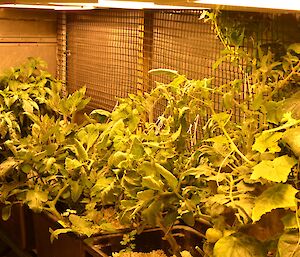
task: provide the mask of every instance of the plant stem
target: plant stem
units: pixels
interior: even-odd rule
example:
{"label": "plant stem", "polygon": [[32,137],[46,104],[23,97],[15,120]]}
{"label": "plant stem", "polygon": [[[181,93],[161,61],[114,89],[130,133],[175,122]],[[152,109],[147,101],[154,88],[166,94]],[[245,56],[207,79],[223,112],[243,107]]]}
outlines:
{"label": "plant stem", "polygon": [[158,218],[158,224],[162,231],[163,231],[164,235],[163,239],[167,240],[170,245],[171,248],[174,255],[178,257],[181,257],[180,251],[180,247],[177,242],[176,240],[170,231],[171,230],[171,226],[170,228],[166,228]]}

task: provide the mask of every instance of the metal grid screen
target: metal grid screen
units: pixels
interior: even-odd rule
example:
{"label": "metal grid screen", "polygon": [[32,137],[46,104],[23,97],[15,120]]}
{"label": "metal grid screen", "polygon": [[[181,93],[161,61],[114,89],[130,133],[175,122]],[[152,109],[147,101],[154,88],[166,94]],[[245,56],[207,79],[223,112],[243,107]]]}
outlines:
{"label": "metal grid screen", "polygon": [[[212,69],[213,64],[220,56],[220,52],[224,47],[211,29],[211,25],[200,20],[201,10],[147,10],[143,11],[131,10],[99,10],[91,12],[67,14],[67,84],[69,91],[73,91],[84,85],[87,87],[87,94],[93,98],[89,106],[90,109],[99,108],[110,110],[115,106],[117,97],[124,97],[128,94],[140,90],[149,90],[153,85],[155,80],[164,79],[156,76],[149,76],[148,71],[154,68],[166,68],[176,70],[180,73],[194,79],[201,79],[205,77],[214,77],[214,84],[219,85],[242,76],[238,68],[225,62],[217,69]],[[244,22],[249,28],[261,26],[261,34],[257,34],[255,39],[268,46],[279,42],[286,44],[294,42],[300,42],[299,24],[296,15],[226,12],[222,21],[237,24]],[[251,53],[251,38],[245,37],[244,47]],[[220,100],[217,94],[214,100],[217,109]]]}
{"label": "metal grid screen", "polygon": [[89,108],[97,108],[112,109],[116,102],[116,97],[124,97],[130,92],[135,92],[138,83],[139,61],[141,50],[141,35],[143,19],[143,13],[138,11],[129,11],[121,10],[116,12],[106,11],[93,12],[69,15],[67,21],[67,41],[68,45],[67,82],[68,88],[71,92],[83,86],[87,86],[87,95],[92,97]]}

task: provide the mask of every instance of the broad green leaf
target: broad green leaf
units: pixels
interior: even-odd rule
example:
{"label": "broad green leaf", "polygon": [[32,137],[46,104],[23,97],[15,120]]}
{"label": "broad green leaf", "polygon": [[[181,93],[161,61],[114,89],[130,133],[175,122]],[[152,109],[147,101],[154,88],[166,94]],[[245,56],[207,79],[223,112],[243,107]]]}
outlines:
{"label": "broad green leaf", "polygon": [[91,112],[89,116],[94,119],[95,119],[99,122],[101,123],[105,122],[105,120],[111,116],[111,113],[105,110],[100,109],[96,109]]}
{"label": "broad green leaf", "polygon": [[295,195],[298,191],[292,186],[288,184],[277,184],[266,190],[260,195],[256,198],[254,206],[252,213],[252,218],[253,222],[259,221],[262,215],[266,214],[268,212],[272,211],[273,209],[284,208],[295,208],[297,205],[295,197]]}
{"label": "broad green leaf", "polygon": [[194,216],[192,212],[187,212],[183,214],[182,213],[181,217],[185,224],[186,224],[191,227],[193,227],[195,224],[195,220]]}
{"label": "broad green leaf", "polygon": [[97,192],[101,191],[109,186],[114,182],[114,178],[112,177],[101,177],[97,179],[96,183],[93,187],[91,193],[92,197],[93,196],[97,194]]}
{"label": "broad green leaf", "polygon": [[135,137],[132,143],[131,147],[130,152],[134,157],[135,158],[139,158],[143,157],[144,153],[145,153],[143,145],[141,141]]}
{"label": "broad green leaf", "polygon": [[290,51],[291,50],[298,54],[300,54],[300,43],[294,43],[290,45],[289,44],[288,50]]}
{"label": "broad green leaf", "polygon": [[281,149],[278,145],[278,141],[282,138],[283,134],[282,132],[269,133],[267,132],[260,134],[257,138],[256,136],[255,142],[252,146],[252,150],[262,153],[266,152],[266,150],[269,150],[270,153],[274,153],[282,151],[281,150]]}
{"label": "broad green leaf", "polygon": [[252,103],[252,108],[255,110],[259,110],[263,104],[264,100],[263,97],[263,93],[261,92],[257,94],[256,94]]}
{"label": "broad green leaf", "polygon": [[71,190],[71,197],[73,202],[77,202],[81,195],[83,190],[82,186],[78,183],[80,182],[74,181],[70,181],[69,184],[70,182]]}
{"label": "broad green leaf", "polygon": [[42,210],[44,203],[46,203],[48,200],[48,192],[44,191],[41,191],[36,188],[35,190],[27,191],[26,196],[26,201],[30,209],[31,209],[34,211],[40,212]]}
{"label": "broad green leaf", "polygon": [[145,220],[152,226],[156,226],[157,224],[158,214],[159,216],[161,208],[162,204],[162,201],[160,200],[156,200],[158,201],[153,201],[147,208],[142,211],[142,215]]}
{"label": "broad green leaf", "polygon": [[297,128],[293,128],[286,130],[286,131],[283,136],[283,141],[288,144],[288,145],[297,157],[300,157],[300,127],[295,127]]}
{"label": "broad green leaf", "polygon": [[98,231],[92,226],[92,223],[84,219],[84,218],[74,214],[71,214],[69,217],[69,219],[71,223],[72,230],[74,230],[78,233],[80,234],[87,235],[88,237],[92,235]]}
{"label": "broad green leaf", "polygon": [[80,142],[76,139],[74,137],[74,141],[75,145],[74,143],[76,150],[76,155],[79,159],[81,161],[86,161],[88,158],[88,154],[86,150],[83,146],[81,142]]}
{"label": "broad green leaf", "polygon": [[128,158],[128,154],[120,151],[117,151],[111,155],[108,160],[108,164],[109,166],[118,167],[118,166],[120,163]]}
{"label": "broad green leaf", "polygon": [[288,178],[288,176],[291,171],[291,169],[297,162],[294,158],[287,156],[289,155],[285,155],[283,156],[275,158],[273,161],[268,160],[264,160],[262,161],[258,164],[253,167],[253,172],[250,178],[254,180],[261,178],[264,178],[271,181],[278,182],[286,182]]}
{"label": "broad green leaf", "polygon": [[154,194],[154,191],[152,190],[143,190],[145,191],[141,191],[137,193],[137,197],[139,200],[146,201],[151,200],[149,199],[153,198]]}
{"label": "broad green leaf", "polygon": [[68,157],[67,157],[65,161],[65,166],[66,170],[71,171],[76,169],[82,166],[83,164],[79,161],[76,159],[72,159]]}
{"label": "broad green leaf", "polygon": [[231,115],[225,112],[221,112],[219,113],[213,114],[212,116],[212,120],[213,120],[220,124],[225,125],[225,124],[229,119]]}
{"label": "broad green leaf", "polygon": [[180,135],[181,133],[181,125],[176,132],[172,134],[170,138],[172,142],[176,141]]}
{"label": "broad green leaf", "polygon": [[289,213],[286,215],[281,219],[284,225],[284,227],[286,230],[291,229],[297,229],[299,228],[296,215],[297,215],[296,213],[292,212],[293,213]]}
{"label": "broad green leaf", "polygon": [[33,113],[33,107],[29,101],[23,100],[23,107],[22,105],[23,110],[27,113]]}
{"label": "broad green leaf", "polygon": [[86,126],[77,133],[77,137],[82,144],[86,144],[86,151],[88,151],[94,144],[99,136],[100,133],[99,126],[98,126],[94,124],[89,124]]}
{"label": "broad green leaf", "polygon": [[229,203],[229,204],[225,205],[234,209],[237,210],[237,213],[235,214],[239,220],[242,224],[248,224],[250,221],[251,223],[251,216],[254,205],[254,201],[252,197],[247,197],[247,195],[244,195],[240,194],[240,199]]}
{"label": "broad green leaf", "polygon": [[284,233],[279,239],[278,244],[278,250],[279,256],[277,257],[296,257],[300,256],[300,247],[299,243],[300,239],[299,231],[295,230],[297,231],[292,231]]}
{"label": "broad green leaf", "polygon": [[161,191],[163,190],[163,186],[164,186],[163,182],[156,177],[152,176],[144,176],[142,179],[142,185],[143,187],[159,191]]}
{"label": "broad green leaf", "polygon": [[157,163],[155,163],[155,167],[158,173],[163,177],[164,177],[170,187],[174,190],[175,190],[178,184],[178,181],[176,177],[169,171],[161,165]]}
{"label": "broad green leaf", "polygon": [[261,243],[257,240],[254,238],[241,233],[237,233],[224,237],[217,241],[214,247],[213,251],[214,257],[265,257],[266,253],[263,247],[262,243]]}
{"label": "broad green leaf", "polygon": [[17,166],[20,162],[21,161],[16,161],[14,158],[10,157],[8,157],[7,160],[4,161],[0,163],[0,177],[1,177],[5,176],[8,172]]}
{"label": "broad green leaf", "polygon": [[234,97],[232,93],[233,92],[228,92],[223,95],[223,99],[224,107],[227,109],[231,109],[233,107],[234,103]]}

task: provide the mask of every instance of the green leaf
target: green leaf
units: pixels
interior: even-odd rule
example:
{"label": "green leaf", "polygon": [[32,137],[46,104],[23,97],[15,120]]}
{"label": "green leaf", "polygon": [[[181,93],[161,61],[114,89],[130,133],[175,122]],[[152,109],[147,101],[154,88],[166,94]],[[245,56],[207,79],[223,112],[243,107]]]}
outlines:
{"label": "green leaf", "polygon": [[37,189],[31,191],[27,191],[26,196],[26,201],[30,209],[39,212],[42,210],[43,206],[43,204],[47,202],[48,200],[48,192],[44,191],[41,191]]}
{"label": "green leaf", "polygon": [[162,202],[158,200],[159,201],[152,201],[152,202],[147,208],[142,211],[142,215],[144,218],[149,224],[149,225],[153,226],[153,227],[157,225],[157,222],[158,216],[160,213],[161,208],[162,204]]}
{"label": "green leaf", "polygon": [[181,217],[185,224],[186,224],[191,227],[193,227],[195,224],[195,220],[194,216],[192,212],[187,212],[183,214],[182,215]]}
{"label": "green leaf", "polygon": [[131,147],[130,152],[134,157],[135,158],[139,158],[143,157],[144,153],[145,153],[143,145],[141,141],[135,137],[132,143]]}
{"label": "green leaf", "polygon": [[264,178],[271,181],[278,182],[286,182],[288,178],[288,176],[291,171],[291,169],[297,162],[294,158],[287,156],[289,155],[285,155],[283,156],[275,158],[273,161],[268,160],[264,160],[260,162],[260,163],[253,167],[253,172],[250,178],[254,180],[261,178]]}
{"label": "green leaf", "polygon": [[141,191],[137,193],[137,199],[144,201],[149,201],[152,197],[153,199],[154,193],[154,191],[152,190],[143,190],[145,191]]}
{"label": "green leaf", "polygon": [[295,127],[297,128],[293,128],[286,130],[286,131],[283,136],[283,138],[282,138],[285,143],[289,145],[289,146],[293,152],[297,157],[300,157],[300,127]]}
{"label": "green leaf", "polygon": [[89,116],[94,119],[95,119],[99,122],[101,123],[105,122],[105,120],[111,116],[111,113],[105,110],[100,109],[96,109],[91,112]]}
{"label": "green leaf", "polygon": [[70,181],[69,184],[70,182],[71,190],[71,197],[73,202],[77,202],[81,195],[83,190],[82,186],[78,183],[80,182],[74,181]]}
{"label": "green leaf", "polygon": [[5,206],[1,208],[2,214],[2,218],[5,222],[6,221],[10,218],[11,214],[12,205],[5,205]]}
{"label": "green leaf", "polygon": [[3,161],[0,165],[0,177],[1,177],[5,176],[8,172],[17,166],[17,165],[21,162],[17,161],[11,157],[8,157],[7,160]]}
{"label": "green leaf", "polygon": [[79,161],[76,159],[72,159],[68,157],[67,157],[65,161],[65,166],[66,170],[71,171],[76,169],[82,166],[83,164]]}
{"label": "green leaf", "polygon": [[266,253],[263,247],[262,243],[261,243],[257,240],[254,238],[241,233],[236,233],[231,235],[224,237],[217,241],[214,247],[213,252],[213,256],[216,257],[265,257]]}
{"label": "green leaf", "polygon": [[279,239],[278,244],[278,250],[279,256],[277,257],[296,257],[300,256],[300,248],[299,244],[300,236],[298,231],[296,230],[297,231],[292,231],[284,233]]}
{"label": "green leaf", "polygon": [[121,162],[126,160],[128,156],[128,154],[120,151],[117,151],[111,155],[108,160],[108,164],[109,166],[118,167],[118,166]]}
{"label": "green leaf", "polygon": [[286,230],[291,229],[298,229],[299,227],[298,225],[296,213],[292,212],[293,213],[289,213],[286,215],[281,219],[284,225],[284,227]]}
{"label": "green leaf", "polygon": [[267,132],[260,134],[257,138],[256,136],[255,142],[252,146],[252,150],[257,151],[261,153],[263,153],[267,150],[269,150],[270,153],[274,153],[282,151],[281,150],[281,149],[278,145],[278,141],[282,138],[283,134],[282,132],[269,133]]}
{"label": "green leaf", "polygon": [[153,69],[149,71],[150,74],[155,75],[166,75],[174,77],[179,75],[177,71],[169,69]]}
{"label": "green leaf", "polygon": [[178,184],[178,181],[176,177],[169,171],[161,165],[157,163],[155,163],[155,167],[157,171],[161,176],[165,178],[169,186],[174,190],[175,190]]}
{"label": "green leaf", "polygon": [[172,142],[173,142],[177,140],[181,133],[181,124],[179,128],[175,133],[174,132],[170,138]]}
{"label": "green leaf", "polygon": [[92,235],[96,232],[97,232],[94,227],[93,229],[92,223],[84,219],[84,218],[74,214],[71,214],[69,217],[69,219],[72,225],[72,230],[74,230],[78,233],[80,234],[87,235],[88,237]]}
{"label": "green leaf", "polygon": [[76,151],[76,156],[80,159],[78,160],[85,161],[88,159],[88,154],[84,147],[83,147],[82,143],[78,141],[78,140],[74,138],[74,140]]}
{"label": "green leaf", "polygon": [[273,209],[282,208],[293,208],[297,206],[296,202],[295,195],[298,191],[292,186],[288,184],[278,184],[264,191],[261,195],[257,197],[255,203],[252,213],[252,218],[253,222],[260,220],[261,216],[273,210]]}
{"label": "green leaf", "polygon": [[49,229],[51,233],[50,237],[50,241],[52,244],[54,240],[57,239],[59,238],[57,237],[61,234],[64,234],[70,232],[72,232],[72,229],[70,228],[63,228],[61,229],[57,229],[53,231],[50,229]]}
{"label": "green leaf", "polygon": [[159,191],[162,191],[164,185],[162,181],[157,179],[158,178],[153,176],[149,175],[151,176],[144,176],[142,179],[142,186],[147,188]]}
{"label": "green leaf", "polygon": [[288,48],[288,51],[292,50],[293,51],[298,54],[300,54],[300,43],[295,43],[291,44]]}
{"label": "green leaf", "polygon": [[33,113],[33,107],[29,101],[23,100],[23,106],[22,106],[24,111],[27,113]]}
{"label": "green leaf", "polygon": [[99,191],[100,191],[111,185],[114,181],[114,178],[112,177],[102,177],[98,178],[95,185],[93,186],[91,194],[94,195]]}

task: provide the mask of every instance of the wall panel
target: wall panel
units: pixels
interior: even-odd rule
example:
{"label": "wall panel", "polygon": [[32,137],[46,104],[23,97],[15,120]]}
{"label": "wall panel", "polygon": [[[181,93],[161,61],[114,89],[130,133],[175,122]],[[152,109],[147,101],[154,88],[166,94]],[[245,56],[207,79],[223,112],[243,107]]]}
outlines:
{"label": "wall panel", "polygon": [[1,8],[0,13],[0,71],[7,68],[17,65],[25,61],[27,57],[40,57],[45,60],[48,64],[49,71],[54,75],[56,74],[56,48],[57,50],[56,41],[56,28],[57,26],[55,13],[48,11],[27,10],[11,9],[7,9]]}

